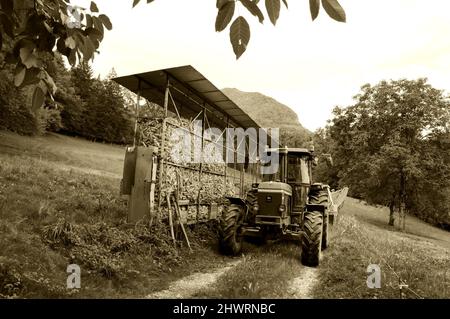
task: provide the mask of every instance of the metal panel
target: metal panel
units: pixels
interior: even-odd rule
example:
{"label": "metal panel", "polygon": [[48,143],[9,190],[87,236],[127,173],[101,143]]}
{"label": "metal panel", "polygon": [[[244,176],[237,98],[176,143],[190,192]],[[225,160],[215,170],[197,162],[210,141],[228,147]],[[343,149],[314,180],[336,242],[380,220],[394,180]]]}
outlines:
{"label": "metal panel", "polygon": [[[190,65],[184,66],[119,77],[113,80],[135,93],[141,90],[141,96],[154,103],[161,105],[163,104],[164,91],[168,79],[173,87],[185,94],[172,92],[180,106],[177,104],[181,116],[188,118],[201,109],[200,104],[212,113],[217,114],[218,120],[225,122],[227,115],[233,124],[244,128],[253,127],[258,128],[259,126],[255,121],[200,73]],[[219,117],[218,113],[222,114]]]}
{"label": "metal panel", "polygon": [[145,180],[147,176],[152,176],[150,171],[154,168],[153,162],[154,158],[153,154],[154,150],[153,148],[148,148],[138,147],[136,150],[135,176],[134,183],[128,203],[128,223],[135,223],[149,216],[150,212],[150,183]]}

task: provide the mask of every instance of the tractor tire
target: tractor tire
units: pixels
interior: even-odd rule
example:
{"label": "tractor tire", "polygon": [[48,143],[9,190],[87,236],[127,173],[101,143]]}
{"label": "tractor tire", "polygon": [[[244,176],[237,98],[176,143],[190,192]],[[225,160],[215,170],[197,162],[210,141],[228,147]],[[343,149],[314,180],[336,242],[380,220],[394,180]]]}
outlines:
{"label": "tractor tire", "polygon": [[246,204],[247,204],[249,209],[252,209],[254,205],[257,201],[257,191],[255,190],[251,190],[247,192],[246,199]]}
{"label": "tractor tire", "polygon": [[302,238],[302,247],[301,260],[302,264],[306,266],[315,267],[319,265],[321,255],[321,251],[323,234],[323,217],[321,212],[306,212],[304,216],[303,230],[304,232]]}
{"label": "tractor tire", "polygon": [[235,204],[231,204],[223,213],[220,219],[219,229],[220,239],[219,241],[220,249],[224,254],[229,255],[237,255],[241,252],[242,248],[242,244],[243,238],[240,233],[240,229],[239,224],[241,219],[243,215],[243,207]]}
{"label": "tractor tire", "polygon": [[[329,206],[328,192],[325,190],[321,190],[310,194],[309,200],[311,204],[319,205],[323,205],[327,207],[328,208]],[[323,219],[322,245],[320,249],[325,250],[329,245],[329,236],[330,230],[329,215],[328,210],[327,208],[325,215]]]}

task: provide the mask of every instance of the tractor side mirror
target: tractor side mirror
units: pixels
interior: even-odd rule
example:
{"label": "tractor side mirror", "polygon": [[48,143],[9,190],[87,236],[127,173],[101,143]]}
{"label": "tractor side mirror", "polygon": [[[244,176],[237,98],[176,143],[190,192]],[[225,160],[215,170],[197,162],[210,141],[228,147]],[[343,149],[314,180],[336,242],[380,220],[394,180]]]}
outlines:
{"label": "tractor side mirror", "polygon": [[314,156],[312,161],[312,165],[315,167],[318,166],[319,162],[319,161],[318,157]]}
{"label": "tractor side mirror", "polygon": [[333,159],[331,155],[332,154],[322,154],[322,156],[324,156],[326,160],[328,166],[331,167],[332,167],[334,163],[333,164]]}

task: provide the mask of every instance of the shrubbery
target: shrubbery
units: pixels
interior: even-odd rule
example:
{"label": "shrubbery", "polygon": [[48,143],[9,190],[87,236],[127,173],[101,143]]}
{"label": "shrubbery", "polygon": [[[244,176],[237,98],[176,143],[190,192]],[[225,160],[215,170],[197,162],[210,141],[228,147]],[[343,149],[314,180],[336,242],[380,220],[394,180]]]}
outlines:
{"label": "shrubbery", "polygon": [[27,90],[15,87],[11,69],[3,69],[0,73],[0,129],[6,129],[24,135],[38,135],[49,131],[81,136],[94,140],[113,143],[126,144],[132,140],[133,132],[132,117],[126,106],[126,102],[121,87],[109,79],[105,80],[94,79],[89,65],[82,64],[70,71],[66,70],[62,58],[46,61],[49,71],[55,80],[58,90],[53,99],[47,98],[45,106],[37,110],[32,110],[27,104]]}
{"label": "shrubbery", "polygon": [[8,70],[2,70],[0,73],[0,129],[7,129],[20,134],[27,135],[31,135],[38,134],[40,130],[40,125],[39,120],[31,110],[25,106],[26,102],[26,98],[23,91],[20,89],[16,88],[13,82],[11,72]]}

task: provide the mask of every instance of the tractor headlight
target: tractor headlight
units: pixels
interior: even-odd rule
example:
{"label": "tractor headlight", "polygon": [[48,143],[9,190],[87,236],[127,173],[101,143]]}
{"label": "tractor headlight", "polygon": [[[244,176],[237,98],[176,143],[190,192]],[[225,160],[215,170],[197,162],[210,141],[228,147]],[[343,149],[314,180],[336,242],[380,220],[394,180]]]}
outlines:
{"label": "tractor headlight", "polygon": [[259,212],[259,206],[256,202],[253,206],[253,211],[257,212],[258,210]]}
{"label": "tractor headlight", "polygon": [[286,206],[283,204],[279,206],[279,212],[282,213],[286,211]]}

